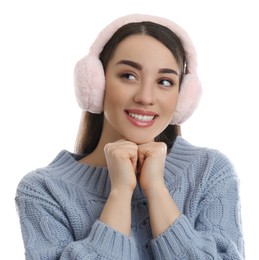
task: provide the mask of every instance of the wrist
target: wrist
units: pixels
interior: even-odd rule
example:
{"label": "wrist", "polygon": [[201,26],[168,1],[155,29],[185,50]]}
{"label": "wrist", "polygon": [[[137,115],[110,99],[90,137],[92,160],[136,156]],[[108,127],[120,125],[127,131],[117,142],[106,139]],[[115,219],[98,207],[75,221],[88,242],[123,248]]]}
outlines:
{"label": "wrist", "polygon": [[109,195],[109,198],[116,200],[121,200],[126,202],[128,199],[131,203],[131,201],[133,195],[133,191],[135,191],[131,189],[126,187],[112,187]]}
{"label": "wrist", "polygon": [[150,220],[152,231],[153,237],[156,237],[164,232],[168,227],[174,223],[176,219],[180,216],[180,212],[178,208],[165,185],[158,187],[149,192],[147,196],[149,208]]}
{"label": "wrist", "polygon": [[148,187],[150,188],[143,189],[143,191],[148,200],[150,199],[157,198],[162,198],[163,196],[168,194],[169,192],[164,183],[160,183],[155,185],[152,187]]}
{"label": "wrist", "polygon": [[128,236],[130,235],[131,225],[131,201],[133,193],[133,192],[128,191],[124,191],[121,189],[112,189],[110,193],[106,203],[100,217],[100,220],[116,230]]}

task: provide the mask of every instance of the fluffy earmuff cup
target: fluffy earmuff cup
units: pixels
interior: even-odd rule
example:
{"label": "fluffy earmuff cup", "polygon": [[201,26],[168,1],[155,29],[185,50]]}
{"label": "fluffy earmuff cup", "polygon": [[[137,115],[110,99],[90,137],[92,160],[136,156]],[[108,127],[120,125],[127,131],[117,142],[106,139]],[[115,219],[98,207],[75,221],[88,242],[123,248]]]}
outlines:
{"label": "fluffy earmuff cup", "polygon": [[103,104],[105,88],[105,77],[103,67],[101,61],[94,55],[89,54],[78,61],[75,67],[74,72],[74,79],[75,93],[77,101],[82,110],[91,112],[92,113],[101,113],[103,110]]}
{"label": "fluffy earmuff cup", "polygon": [[189,118],[197,107],[202,94],[202,89],[201,84],[199,79],[196,75],[192,74],[186,74],[184,77],[182,82],[178,100],[176,110],[173,116],[172,120],[170,124],[175,125],[179,125],[181,124]]}

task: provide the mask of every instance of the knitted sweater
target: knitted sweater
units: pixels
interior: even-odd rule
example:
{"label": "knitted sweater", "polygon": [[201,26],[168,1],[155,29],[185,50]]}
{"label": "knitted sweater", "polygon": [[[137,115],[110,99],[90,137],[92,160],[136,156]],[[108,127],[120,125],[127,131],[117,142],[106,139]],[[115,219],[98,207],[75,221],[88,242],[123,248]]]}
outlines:
{"label": "knitted sweater", "polygon": [[158,237],[153,238],[149,221],[148,204],[141,188],[137,185],[132,198],[132,216],[131,235],[128,237],[101,222],[99,218],[110,191],[110,182],[107,168],[95,167],[78,162],[80,156],[62,150],[47,167],[38,169],[24,176],[17,188],[16,200],[25,248],[26,259],[49,260],[59,259],[64,260],[95,259],[124,260],[137,259],[141,260],[150,259],[164,260],[177,259],[243,259],[244,255],[242,229],[241,225],[238,180],[232,165],[226,156],[215,150],[197,147],[190,144],[179,136],[166,159],[164,178],[165,183],[181,213],[180,217]]}

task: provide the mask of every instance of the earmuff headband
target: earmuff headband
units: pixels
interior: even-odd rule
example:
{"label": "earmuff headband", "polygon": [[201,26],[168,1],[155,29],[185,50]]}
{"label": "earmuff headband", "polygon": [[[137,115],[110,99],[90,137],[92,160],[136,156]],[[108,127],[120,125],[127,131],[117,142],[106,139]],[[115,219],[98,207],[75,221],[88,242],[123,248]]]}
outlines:
{"label": "earmuff headband", "polygon": [[180,124],[189,118],[197,107],[202,93],[201,85],[197,73],[197,68],[196,51],[192,42],[186,31],[181,28],[180,26],[168,19],[156,16],[137,14],[132,14],[117,19],[104,28],[90,47],[88,55],[79,60],[75,67],[74,73],[75,85],[75,93],[79,106],[84,110],[93,113],[101,113],[103,110],[103,104],[105,85],[105,77],[103,67],[99,59],[99,55],[105,45],[116,31],[125,24],[136,22],[149,21],[165,26],[175,33],[180,39],[184,49],[186,57],[186,73],[183,78],[179,95],[177,106],[171,124]]}

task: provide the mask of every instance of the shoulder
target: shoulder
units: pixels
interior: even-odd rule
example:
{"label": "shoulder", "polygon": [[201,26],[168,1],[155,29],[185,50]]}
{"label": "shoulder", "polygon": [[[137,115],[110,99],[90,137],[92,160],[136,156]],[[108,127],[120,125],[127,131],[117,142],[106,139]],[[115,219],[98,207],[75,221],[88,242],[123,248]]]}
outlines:
{"label": "shoulder", "polygon": [[177,138],[175,143],[167,157],[166,166],[166,174],[167,184],[170,189],[174,189],[178,185],[179,187],[186,186],[186,193],[194,192],[201,194],[210,194],[210,197],[221,196],[224,192],[231,191],[237,194],[239,187],[239,179],[234,166],[230,159],[223,153],[218,150],[205,147],[194,146],[182,138]]}
{"label": "shoulder", "polygon": [[61,174],[67,167],[69,165],[73,164],[76,160],[74,155],[65,150],[62,150],[47,166],[35,169],[25,175],[24,176],[20,181],[18,185],[17,190],[22,190],[25,192],[35,191],[39,192],[45,190],[46,190],[46,184],[48,180],[54,177],[60,173]]}
{"label": "shoulder", "polygon": [[37,196],[51,196],[55,197],[67,196],[67,198],[71,197],[72,195],[86,193],[96,195],[96,196],[107,197],[110,185],[107,175],[107,168],[96,167],[81,163],[78,160],[84,156],[71,153],[65,150],[63,150],[58,154],[50,164],[45,167],[39,168],[30,172],[23,177],[17,187],[17,195]]}
{"label": "shoulder", "polygon": [[231,161],[225,154],[218,150],[206,147],[202,147],[196,146],[190,143],[181,137],[178,137],[175,142],[167,157],[167,164],[176,169],[183,171],[192,171],[197,173],[195,174],[200,174],[209,173],[211,174],[220,172],[225,172],[225,176],[227,174],[231,175],[236,176],[235,168]]}

